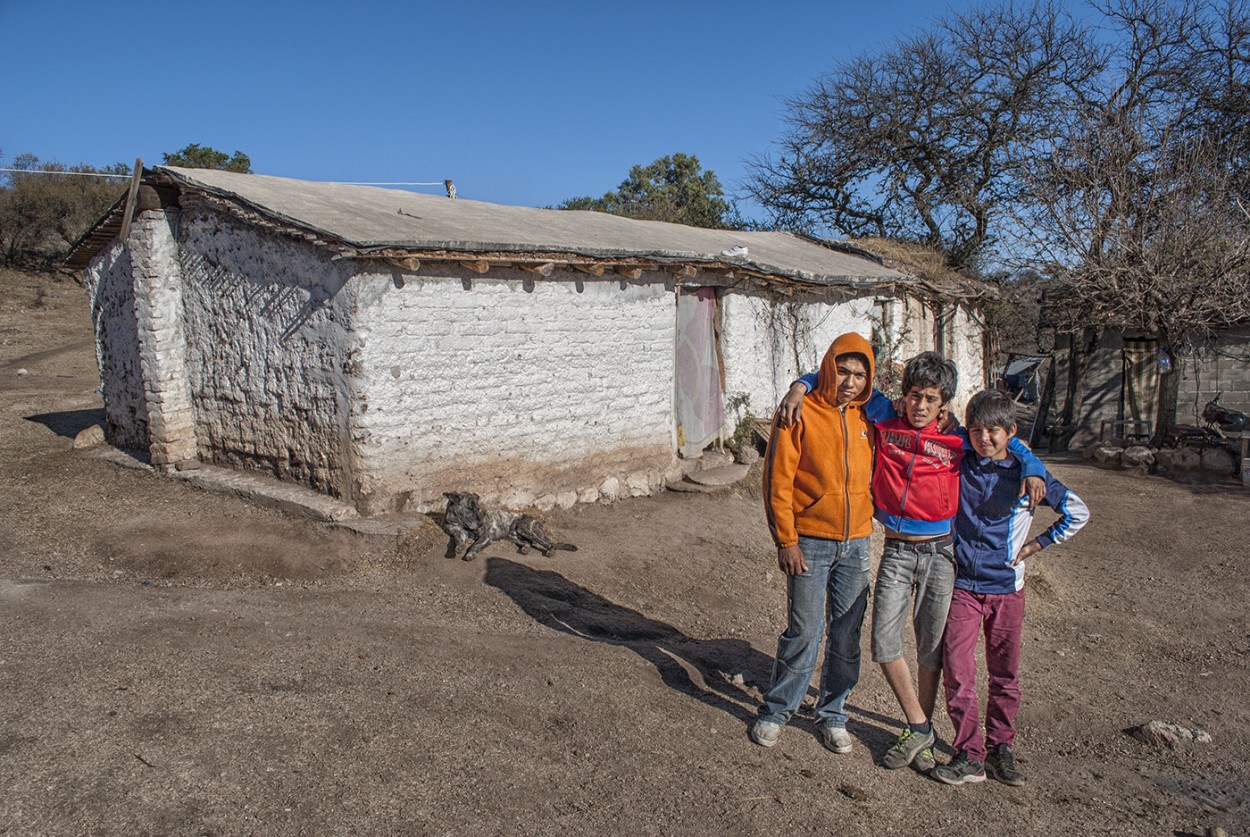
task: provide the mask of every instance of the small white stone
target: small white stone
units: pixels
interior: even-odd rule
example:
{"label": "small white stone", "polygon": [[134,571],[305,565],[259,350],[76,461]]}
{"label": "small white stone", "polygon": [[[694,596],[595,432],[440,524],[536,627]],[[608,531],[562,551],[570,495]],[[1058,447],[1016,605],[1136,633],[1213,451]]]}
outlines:
{"label": "small white stone", "polygon": [[627,477],[626,482],[627,487],[631,497],[643,496],[650,493],[650,483],[648,475],[642,472],[637,472]]}
{"label": "small white stone", "polygon": [[619,498],[620,494],[620,481],[615,477],[609,477],[603,481],[599,487],[599,491],[603,498],[610,502]]}

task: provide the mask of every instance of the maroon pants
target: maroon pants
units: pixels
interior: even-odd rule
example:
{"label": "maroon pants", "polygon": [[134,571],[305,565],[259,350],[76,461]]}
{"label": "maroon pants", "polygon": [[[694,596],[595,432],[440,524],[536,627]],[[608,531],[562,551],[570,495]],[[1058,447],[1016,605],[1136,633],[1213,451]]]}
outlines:
{"label": "maroon pants", "polygon": [[[1008,594],[979,594],[956,588],[952,598],[943,643],[943,675],[948,713],[955,730],[954,748],[967,752],[968,757],[984,762],[987,750],[1002,744],[1013,745],[1015,738],[1015,719],[1021,703],[1021,691],[1018,674],[1025,600],[1023,590]],[[988,698],[984,738],[982,734],[977,690],[976,645],[983,630],[985,637],[985,653],[988,676]]]}

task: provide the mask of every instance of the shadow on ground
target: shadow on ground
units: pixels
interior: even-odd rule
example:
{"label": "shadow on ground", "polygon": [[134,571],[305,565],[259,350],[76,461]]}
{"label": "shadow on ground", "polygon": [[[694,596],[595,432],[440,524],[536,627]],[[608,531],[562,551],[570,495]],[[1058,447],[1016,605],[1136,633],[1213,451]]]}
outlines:
{"label": "shadow on ground", "polygon": [[39,414],[25,417],[26,420],[43,425],[57,434],[64,437],[73,439],[83,430],[95,424],[104,425],[105,421],[105,411],[101,408],[77,410]]}
{"label": "shadow on ground", "polygon": [[[536,569],[501,558],[489,558],[484,581],[500,590],[536,621],[552,629],[584,639],[628,648],[655,666],[665,684],[745,722],[754,720],[758,697],[746,687],[746,683],[765,684],[769,680],[773,660],[753,648],[747,641],[738,639],[693,639],[674,627],[614,603],[574,583],[553,571]],[[736,674],[742,674],[743,685],[733,682]],[[697,679],[687,668],[694,669]]]}

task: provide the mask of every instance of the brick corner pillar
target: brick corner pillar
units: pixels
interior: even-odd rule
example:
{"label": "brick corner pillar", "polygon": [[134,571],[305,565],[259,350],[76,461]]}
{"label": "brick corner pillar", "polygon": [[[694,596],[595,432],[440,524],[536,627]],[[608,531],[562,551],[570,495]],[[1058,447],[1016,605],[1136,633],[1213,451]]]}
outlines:
{"label": "brick corner pillar", "polygon": [[175,232],[179,216],[178,209],[141,210],[132,226],[127,244],[131,250],[136,314],[145,398],[148,414],[150,463],[163,473],[182,468],[198,459],[195,416],[188,373],[182,290],[182,275]]}

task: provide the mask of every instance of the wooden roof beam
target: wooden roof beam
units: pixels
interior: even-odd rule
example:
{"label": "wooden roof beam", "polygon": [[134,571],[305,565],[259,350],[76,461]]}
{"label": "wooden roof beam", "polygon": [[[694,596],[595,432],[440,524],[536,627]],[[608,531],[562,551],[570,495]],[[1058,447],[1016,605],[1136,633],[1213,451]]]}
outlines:
{"label": "wooden roof beam", "polygon": [[555,262],[547,262],[539,264],[519,264],[517,265],[521,270],[541,276],[545,278],[550,276],[554,272],[555,266]]}

